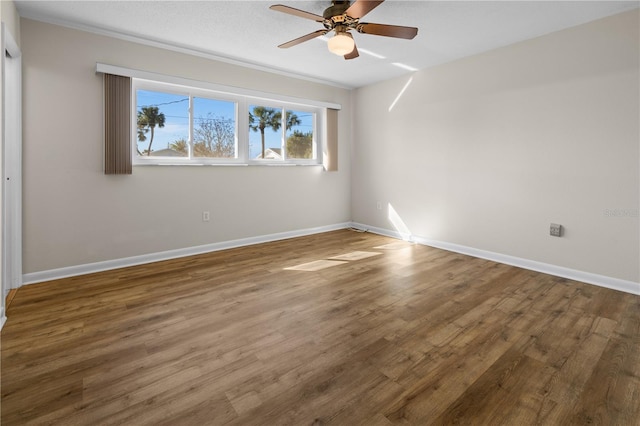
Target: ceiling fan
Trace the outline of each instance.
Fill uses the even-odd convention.
[[[350,1],[333,0],[331,6],[324,11],[323,16],[301,10],[280,4],[270,6],[270,9],[322,23],[324,28],[282,44],[277,47],[282,48],[288,48],[334,31],[335,35],[328,40],[328,47],[331,52],[347,59],[353,59],[359,56],[358,50],[350,30],[354,30],[360,33],[406,39],[413,39],[417,34],[419,28],[411,27],[360,22],[361,18],[381,4],[384,0],[375,1],[367,0],[356,0],[352,5]]]

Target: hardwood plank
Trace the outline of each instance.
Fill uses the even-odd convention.
[[[515,425],[546,424],[545,418],[547,414],[544,410],[545,406],[542,391],[547,383],[557,371],[541,362],[529,357],[514,349],[510,349],[477,380],[452,404],[433,422],[437,424],[462,424],[472,422],[476,424],[511,424]],[[526,393],[519,392],[522,387],[529,389]]]
[[[403,395],[386,409],[384,413],[392,422],[398,423],[423,424],[443,413],[452,402],[458,399],[461,394],[507,351],[513,343],[510,337],[504,333],[501,324],[491,323],[484,323],[481,329],[472,331],[474,338],[470,339],[466,332],[451,340],[452,347],[447,346],[437,349],[435,355],[418,364],[405,376],[399,377],[398,382],[407,389]]]
[[[1,420],[3,425],[40,424],[224,425],[465,424],[509,425],[546,424],[604,424],[635,425],[640,412],[640,297],[376,235],[343,230],[32,285],[18,289],[8,309],[8,319],[1,334]],[[291,271],[286,267],[338,258],[346,263],[319,271]]]
[[[567,421],[572,424],[632,424],[640,418],[640,406],[637,402],[640,398],[640,354],[632,350],[632,346],[628,342],[617,339],[611,339],[604,351],[573,409],[572,417]]]

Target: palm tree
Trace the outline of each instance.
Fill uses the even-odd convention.
[[[151,149],[154,137],[154,130],[156,126],[163,128],[165,124],[165,115],[159,112],[158,106],[149,106],[147,107],[142,107],[142,111],[138,111],[137,119],[138,135],[138,140],[142,142],[146,140],[146,134],[150,129],[150,134],[149,143],[147,151],[147,155],[151,155]]]
[[[282,122],[282,115],[281,110],[277,109],[260,106],[254,106],[252,112],[249,112],[249,126],[252,131],[260,131],[261,137],[261,158],[265,158],[265,130],[267,127],[272,128],[274,132],[278,131],[280,129]],[[286,126],[287,130],[295,125],[299,125],[301,122],[297,115],[288,111],[286,112]]]
[[[294,126],[302,124],[301,123],[301,121],[295,113],[288,111],[286,113],[286,129],[289,130]]]

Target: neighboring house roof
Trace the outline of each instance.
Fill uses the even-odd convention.
[[[185,157],[186,155],[184,154],[169,148],[165,148],[167,149],[156,150],[158,151],[152,151],[149,156],[164,157]]]
[[[282,159],[282,152],[281,148],[266,148],[265,150],[265,154],[264,159],[274,159],[278,160]],[[259,154],[259,155],[254,158],[256,159],[262,159],[262,153]]]

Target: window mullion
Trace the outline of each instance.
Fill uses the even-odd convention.
[[[238,155],[242,162],[247,163],[249,159],[249,134],[248,111],[248,102],[243,98],[239,98],[237,101],[237,111],[236,115],[237,119],[237,129],[236,133],[238,148]]]
[[[287,131],[286,126],[287,122],[286,115],[286,109],[283,107],[281,111],[281,117],[282,121],[281,130],[282,128],[281,137],[281,150],[283,162],[287,160],[286,153],[286,133]]]
[[[194,157],[193,134],[194,121],[193,116],[194,107],[193,106],[193,95],[189,93],[189,105],[188,109],[189,117],[188,146],[189,147],[188,152],[188,157],[190,160]]]
[[[313,143],[312,147],[313,151],[313,159],[322,159],[322,152],[320,152],[321,141],[323,136],[322,132],[318,129],[318,113],[314,113],[313,116],[312,128],[313,136]]]

